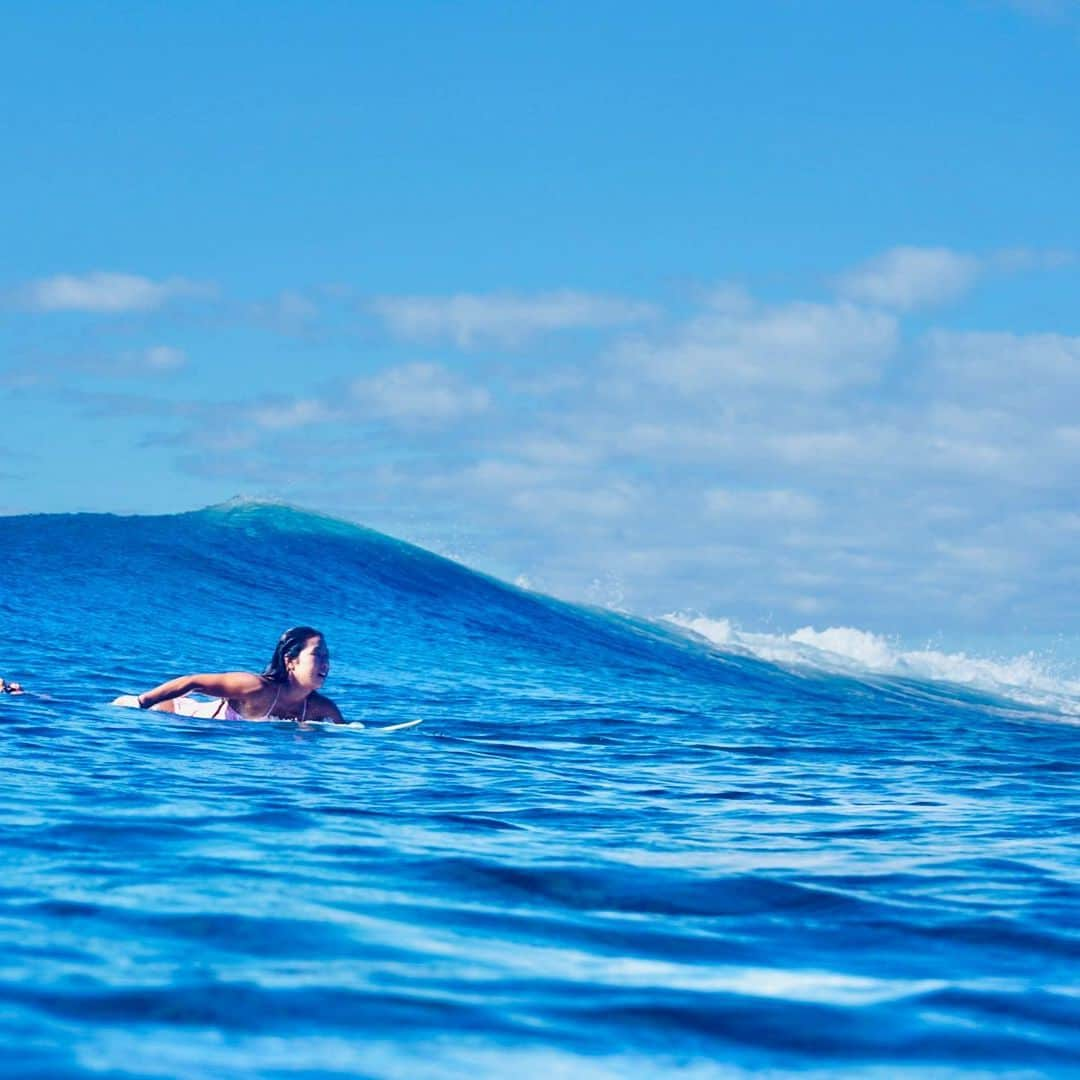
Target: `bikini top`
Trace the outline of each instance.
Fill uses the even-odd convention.
[[[297,719],[302,723],[306,717],[307,697],[304,698],[302,712],[300,718],[286,717],[273,717],[273,711],[277,704],[281,692],[278,686],[272,703],[264,715],[260,717],[246,717],[236,711],[226,699],[222,699],[225,707],[224,719],[231,720],[262,721],[272,718],[279,719]]]

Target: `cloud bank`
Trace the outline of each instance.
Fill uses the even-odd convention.
[[[484,569],[577,599],[613,598],[638,612],[692,609],[757,624],[806,618],[860,626],[873,611],[879,630],[1062,624],[1060,599],[1080,587],[1073,553],[1080,536],[1074,477],[1080,474],[1080,337],[1059,331],[1003,331],[951,313],[948,326],[930,321],[938,305],[973,298],[984,276],[1070,268],[1066,258],[1026,251],[970,255],[940,248],[893,247],[838,276],[835,296],[761,297],[724,285],[670,311],[563,291],[526,299],[499,294],[385,307],[385,340],[354,334],[331,343],[336,363],[320,367],[318,342],[291,343],[274,376],[253,372],[247,394],[179,401],[177,387],[197,375],[180,344],[147,343],[140,362],[173,373],[159,396],[66,387],[64,400],[94,419],[154,423],[143,444],[175,455],[175,467],[186,476],[323,508],[442,550],[465,551]],[[520,351],[521,343],[557,330],[563,336],[538,351]]]

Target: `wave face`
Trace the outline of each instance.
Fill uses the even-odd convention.
[[[354,526],[274,505],[238,503],[173,517],[41,516],[1,519],[3,674],[35,692],[1,699],[0,1026],[7,1075],[52,1077],[503,1076],[980,1075],[1073,1076],[1080,1065],[1080,877],[1077,697],[1067,683],[1033,686],[1001,669],[916,659],[849,632],[756,640],[718,624],[643,620],[575,607],[508,586],[394,539]],[[262,669],[282,628],[304,622],[323,629],[333,653],[328,691],[349,718],[383,726],[422,716],[423,726],[398,733],[207,721],[107,707],[103,702],[192,670]]]

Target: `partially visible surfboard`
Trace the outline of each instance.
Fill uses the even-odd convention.
[[[422,723],[422,719],[414,719],[407,721],[381,727],[370,727],[359,721],[340,723],[327,720],[316,720],[304,721],[305,724],[337,729],[346,728],[357,730],[366,730],[373,733],[385,733],[401,731],[414,727]],[[114,700],[111,705],[139,709],[138,697],[134,695],[124,695]],[[273,717],[274,722],[282,718]],[[187,715],[185,714],[165,714],[169,715]]]
[[[336,729],[347,728],[357,730],[365,730],[371,733],[384,733],[395,732],[415,727],[423,722],[421,718],[404,722],[380,727],[371,727],[359,721],[341,723],[325,720],[315,720],[305,722],[310,725],[316,725],[330,729]]]
[[[422,719],[416,719],[405,722],[371,729],[372,731],[383,733],[400,731],[414,727],[422,723]]]

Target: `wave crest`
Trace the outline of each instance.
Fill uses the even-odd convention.
[[[1054,672],[1048,662],[1034,653],[998,658],[977,657],[964,652],[952,653],[930,648],[909,650],[883,636],[858,628],[839,626],[818,630],[808,625],[788,634],[753,633],[740,630],[729,619],[716,619],[685,613],[670,613],[663,620],[708,641],[712,646],[784,666],[859,676],[873,674],[969,688],[1070,717],[1080,717],[1080,681]]]

